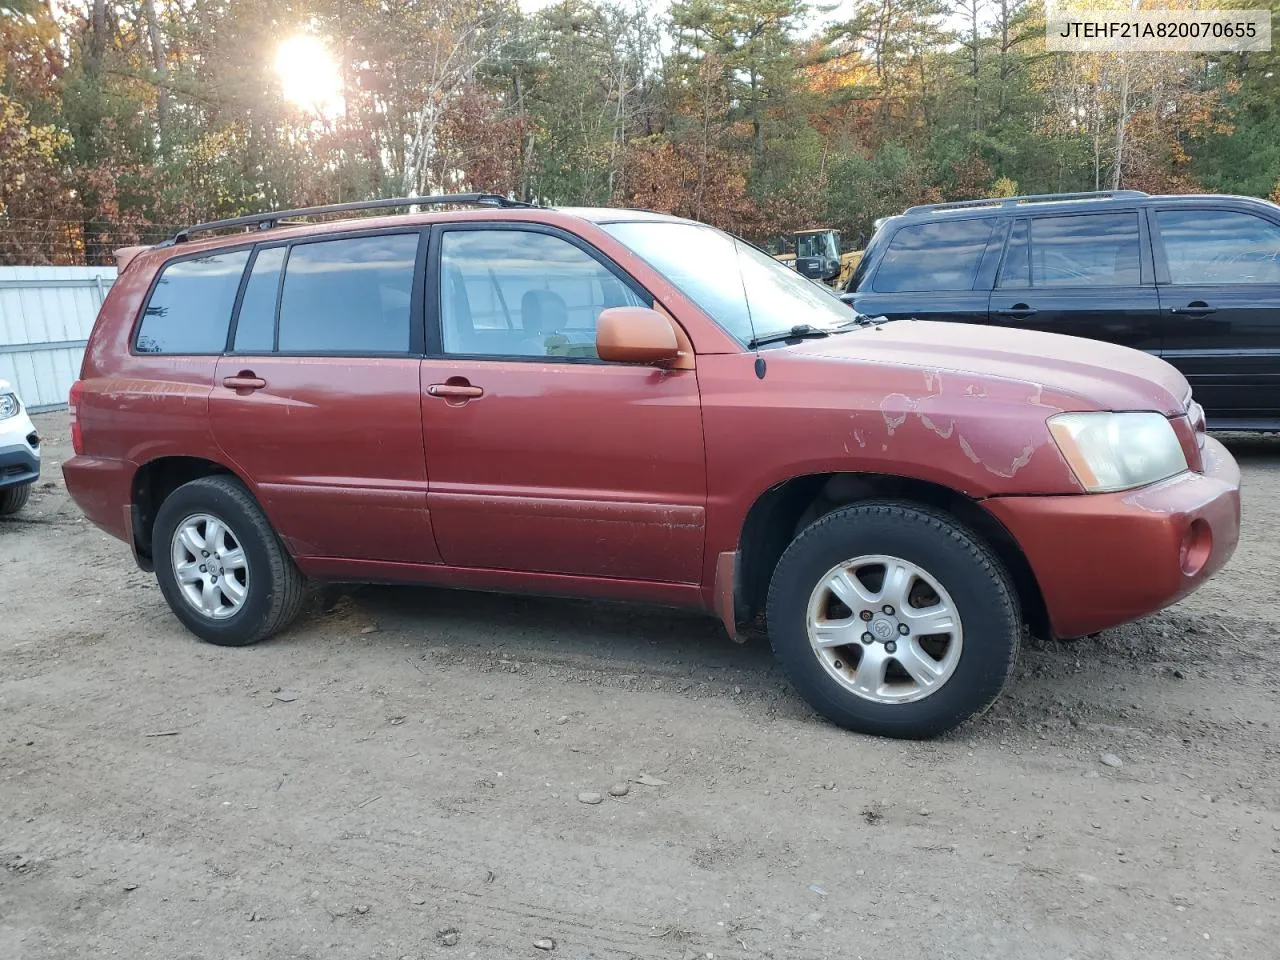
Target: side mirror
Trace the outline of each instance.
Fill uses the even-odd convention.
[[[841,271],[841,263],[839,259],[826,261],[825,268],[822,279],[829,282],[837,278]]]
[[[597,320],[596,339],[596,350],[600,359],[613,362],[659,365],[675,361],[679,355],[679,346],[671,321],[653,309],[641,307],[614,307],[603,310]]]

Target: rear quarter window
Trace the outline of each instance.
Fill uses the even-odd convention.
[[[903,225],[894,234],[874,277],[872,288],[877,293],[953,291],[972,290],[980,263],[995,222],[994,218],[950,220]]]
[[[243,272],[249,256],[249,250],[222,251],[168,262],[161,270],[143,312],[135,343],[135,352],[142,354],[219,355],[225,350],[232,310]]]

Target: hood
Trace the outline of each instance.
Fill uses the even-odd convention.
[[[805,342],[795,348],[798,353],[827,358],[899,365],[925,371],[973,375],[1034,384],[1067,400],[1067,410],[1145,410],[1175,416],[1185,411],[1190,389],[1185,377],[1165,361],[1138,350],[1083,338],[1033,331],[959,323],[901,320]]]

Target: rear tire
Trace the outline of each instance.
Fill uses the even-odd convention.
[[[0,489],[0,516],[6,516],[18,512],[28,501],[32,485],[31,483],[23,484]]]
[[[974,534],[945,513],[909,503],[867,502],[835,510],[805,528],[785,551],[773,574],[766,609],[770,640],[776,656],[796,689],[822,716],[852,731],[890,737],[928,738],[950,730],[985,710],[996,700],[1013,669],[1023,623],[1011,579],[991,550]]]
[[[245,646],[261,641],[289,625],[299,615],[305,596],[305,581],[255,500],[238,480],[224,475],[196,479],[176,489],[160,506],[153,529],[152,550],[158,584],[176,617],[195,635],[209,643],[226,646]]]

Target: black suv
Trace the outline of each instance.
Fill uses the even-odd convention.
[[[1123,191],[1004,198],[917,206],[881,222],[842,297],[865,315],[1009,325],[1105,340],[1160,355],[1185,374],[1213,429],[1280,430],[1280,206],[1252,198],[1221,196],[1153,196],[1137,191]]]

